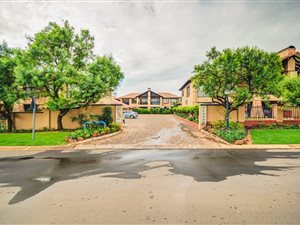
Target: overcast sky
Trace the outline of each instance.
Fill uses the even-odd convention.
[[[49,1],[13,2],[4,2],[0,0],[0,41],[6,40],[11,47],[19,47],[24,48],[26,44],[25,34],[32,36],[39,31],[51,21],[61,22],[67,19],[75,29],[87,28],[95,38],[95,52],[100,55],[112,54],[116,61],[122,68],[125,78],[117,92],[118,96],[133,92],[143,92],[149,87],[158,92],[171,92],[179,95],[178,89],[189,77],[195,64],[201,63],[205,58],[205,54],[213,45],[219,49],[234,48],[247,45],[251,46],[255,45],[269,51],[278,51],[290,45],[294,45],[300,49],[300,1],[257,1],[253,2],[237,1],[208,1],[172,2],[161,1],[151,2],[133,1],[105,2],[95,1],[83,2],[75,1],[53,2]]]

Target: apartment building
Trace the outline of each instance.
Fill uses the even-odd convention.
[[[198,105],[202,103],[212,103],[212,102],[211,98],[202,91],[201,87],[194,87],[190,78],[180,87],[179,91],[181,91],[182,95],[181,94],[182,100],[182,106],[193,105]],[[300,75],[300,52],[298,52],[294,46],[290,46],[286,48],[279,51],[278,53],[282,61],[283,66],[284,70],[284,73],[289,76],[295,76]],[[271,100],[275,101],[279,100],[273,96],[271,96]]]
[[[119,97],[120,101],[128,105],[129,108],[165,108],[165,107],[169,108],[176,105],[180,104],[181,98],[181,97],[171,93],[165,92],[159,92],[157,93],[152,91],[150,87],[146,92],[140,93],[132,93]]]

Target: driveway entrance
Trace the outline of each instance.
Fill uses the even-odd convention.
[[[224,146],[224,144],[217,142],[203,134],[197,129],[178,119],[172,115],[139,115],[139,119],[127,119],[122,133],[116,136],[98,141],[94,141],[77,147],[81,148],[92,144],[96,148],[154,148],[199,148],[220,147]]]

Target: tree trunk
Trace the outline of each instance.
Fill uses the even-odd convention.
[[[5,112],[3,114],[7,121],[8,129],[8,131],[12,131],[15,127],[14,125],[13,114],[13,107],[9,106],[6,104],[4,104],[5,110]]]
[[[59,112],[57,119],[57,128],[58,130],[62,130],[64,129],[63,126],[62,120],[65,115],[69,112],[69,109],[61,109]]]
[[[6,115],[8,126],[8,131],[12,131],[13,130],[13,126],[14,122],[12,118],[12,114],[11,113],[7,113]]]

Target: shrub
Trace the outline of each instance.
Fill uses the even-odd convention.
[[[244,139],[246,137],[246,133],[245,130],[229,129],[230,130],[222,129],[220,130],[214,130],[214,134],[215,134],[223,139],[228,142],[233,143],[235,142],[233,141]]]
[[[108,127],[96,126],[89,127],[85,129],[80,129],[73,131],[68,134],[67,139],[70,139],[77,140],[82,138],[85,139],[92,137],[95,137],[111,133],[118,131],[122,128],[121,127],[119,124],[114,123],[110,123]]]
[[[111,107],[107,106],[105,106],[103,110],[103,114],[99,117],[100,118],[98,119],[104,121],[108,126],[113,120],[112,115],[112,111]]]
[[[216,130],[226,129],[226,122],[222,120],[218,120],[220,121],[216,121],[212,122],[212,128]],[[229,124],[229,129],[240,130],[244,130],[244,127],[241,123],[237,122],[230,121]]]
[[[255,126],[247,127],[251,129],[257,128],[262,129],[299,129],[300,127],[300,125],[296,124],[283,124],[275,123],[273,124],[260,124]]]
[[[146,108],[137,108],[132,110],[136,112],[139,114],[172,114],[171,110],[168,108],[148,108],[150,109]]]
[[[194,122],[198,123],[199,110],[199,106],[195,105],[196,106],[180,106],[172,108],[171,111],[178,116],[182,117]]]
[[[88,120],[88,116],[86,114],[80,113],[78,115],[71,118],[71,121],[74,122],[76,121],[82,128],[84,124],[84,122]]]
[[[116,132],[120,130],[121,128],[121,126],[119,124],[115,123],[111,123],[109,126],[111,132]]]
[[[244,127],[241,123],[237,122],[232,122],[234,121],[229,122],[229,128],[230,129],[226,130],[226,122],[224,121],[214,121],[216,122],[212,122],[213,133],[220,137],[226,141],[232,143],[237,140],[240,140],[245,138],[246,136],[246,132]]]

